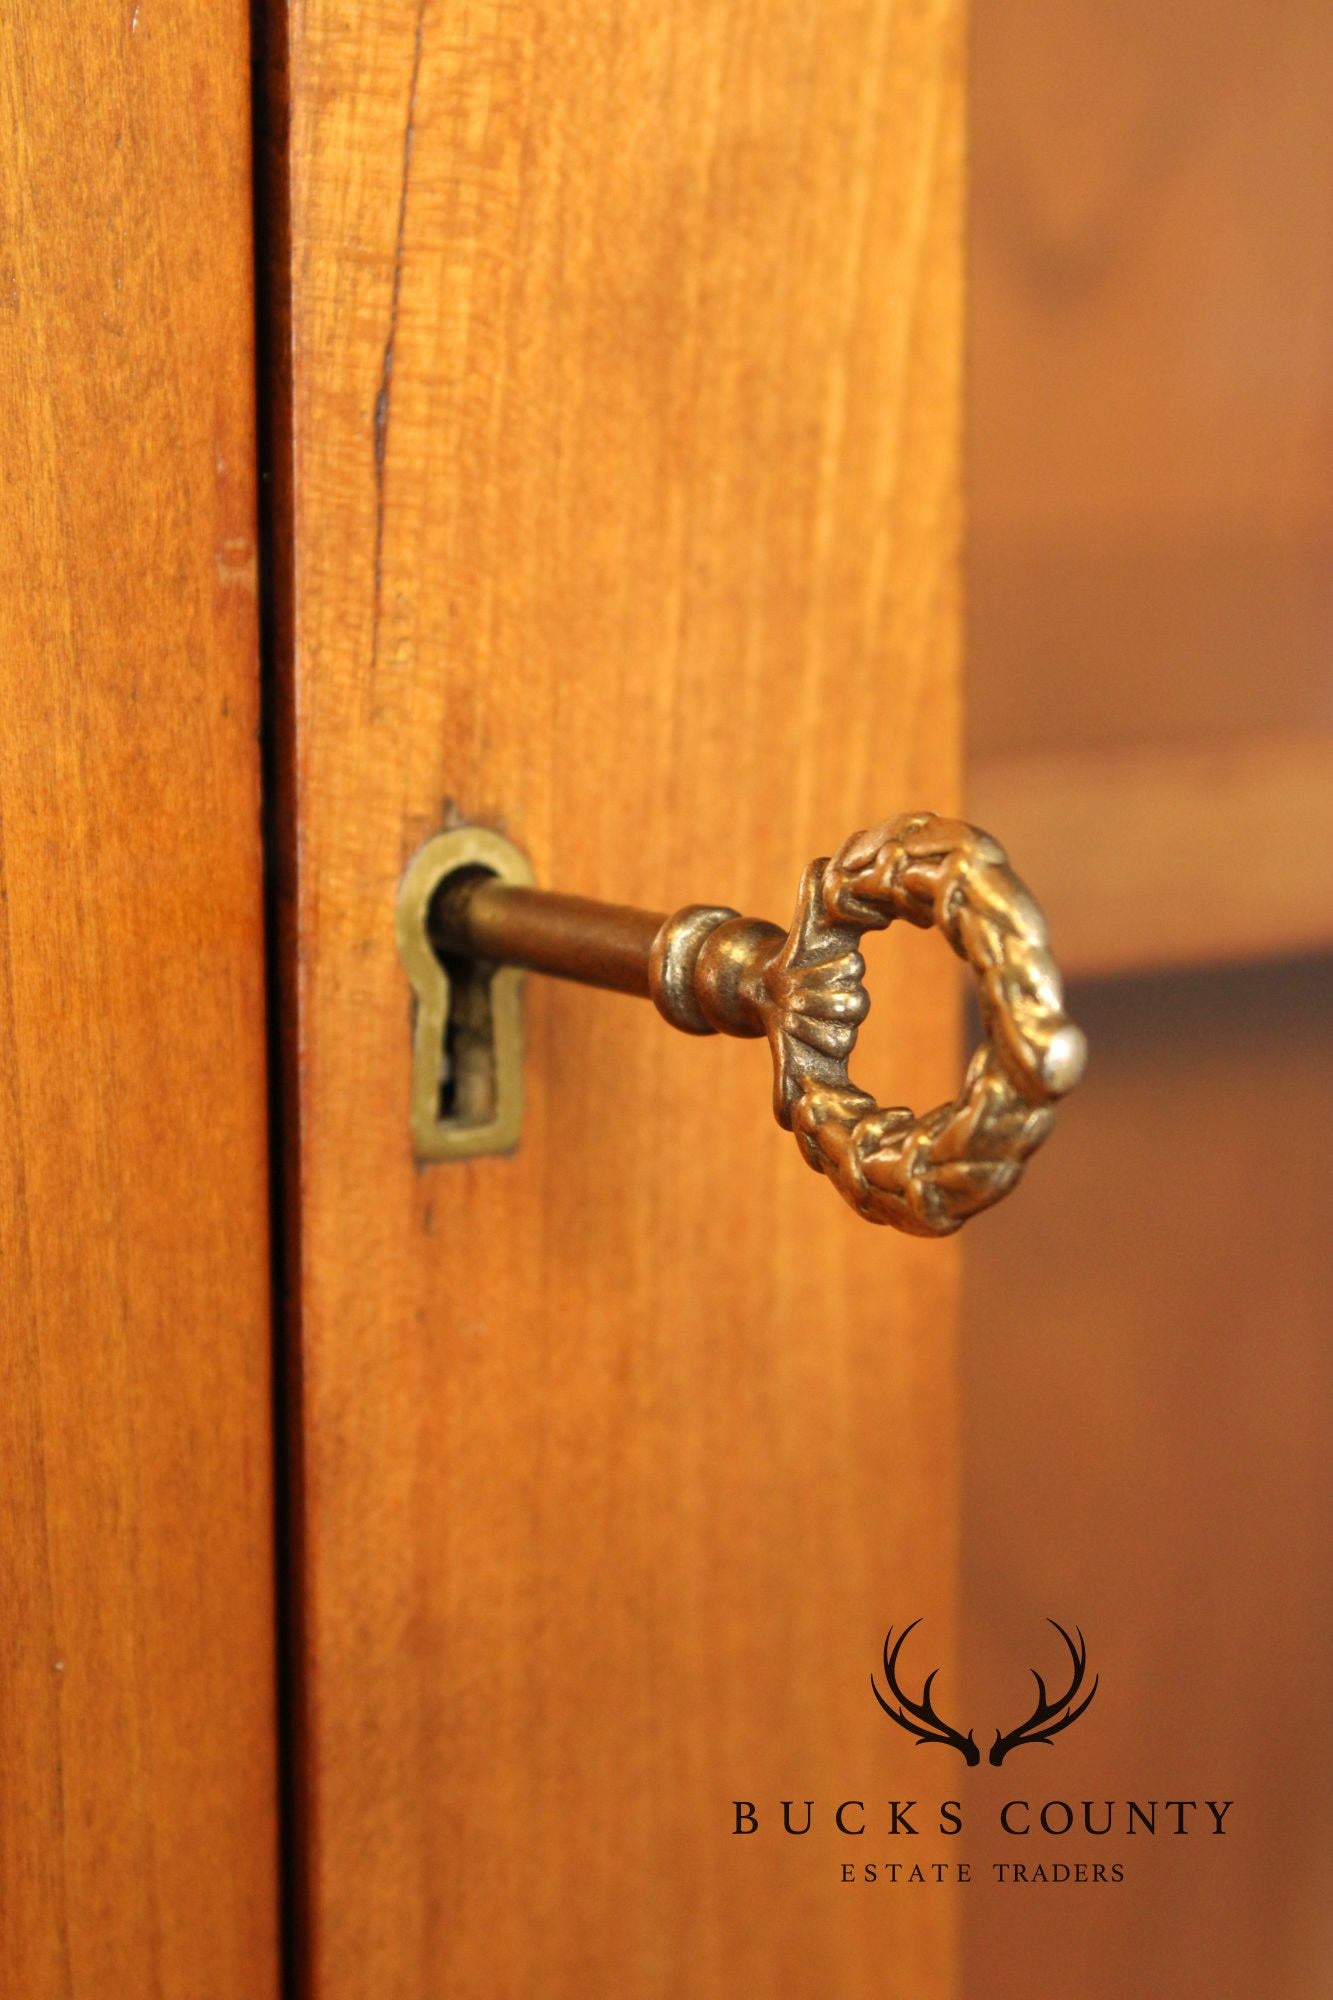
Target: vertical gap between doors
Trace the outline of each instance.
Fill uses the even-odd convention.
[[[262,826],[264,869],[271,1275],[279,1864],[280,1987],[285,2000],[306,1994],[305,1807],[302,1682],[302,1492],[299,1195],[300,1119],[295,1087],[297,1027],[295,760],[292,659],[293,625],[293,533],[291,441],[289,117],[290,105],[286,0],[251,0],[253,227],[260,615]]]

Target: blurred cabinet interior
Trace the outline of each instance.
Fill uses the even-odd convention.
[[[1160,1990],[1303,1997],[1329,1989],[1333,1942],[1319,1862],[1330,1836],[1328,1731],[1308,1727],[1330,1707],[1328,1252],[1333,789],[1333,15],[1323,0],[1037,3],[1024,9],[974,8],[970,304],[969,809],[1003,833],[1042,892],[1095,1054],[1086,1091],[1064,1120],[1059,1173],[1034,1173],[1028,1197],[967,1238],[964,1269],[964,1629],[978,1681],[1023,1683],[1047,1615],[1079,1620],[1105,1671],[1099,1713],[1085,1728],[1081,1777],[1095,1797],[1137,1782],[1234,1787],[1250,1831],[1214,1863],[1139,1869],[1131,1904],[1064,1899],[1037,1911],[992,1893],[969,1905],[965,1991],[992,1999],[1054,1988],[1100,2000],[1139,1990],[1148,1964]]]

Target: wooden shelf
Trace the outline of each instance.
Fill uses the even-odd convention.
[[[969,776],[969,816],[997,832],[1046,909],[1058,958],[1070,977],[1093,977],[1309,954],[1333,947],[1333,735],[1295,734],[1265,739],[1152,748],[1117,747],[980,760]]]

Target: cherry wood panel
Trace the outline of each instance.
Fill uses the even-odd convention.
[[[730,1800],[892,1794],[917,1768],[869,1697],[869,1671],[889,1620],[925,1614],[947,1667],[954,1563],[953,1253],[859,1224],[772,1126],[763,1050],[673,1036],[645,1004],[529,982],[527,1121],[518,1157],[419,1169],[408,1146],[409,993],[392,944],[395,888],[417,844],[455,814],[506,828],[552,886],[659,907],[703,895],[786,916],[804,860],[907,800],[947,805],[955,790],[961,31],[954,0],[838,6],[368,4],[309,0],[269,52],[275,303],[291,366],[274,442],[287,535],[289,1196],[299,1377],[303,1952],[317,2000],[525,1995],[869,1995],[950,1991],[953,1917],[948,1897],[848,1895],[832,1840],[732,1839]],[[935,940],[893,941],[879,954],[865,1069],[907,1099],[942,1093],[956,1072],[953,968]]]
[[[260,2000],[278,1989],[265,1077],[259,805],[251,219],[246,8],[235,0],[115,6],[56,0],[7,12],[0,40],[5,119],[0,324],[0,1021],[2,1360],[0,1419],[0,1991],[33,2000]]]

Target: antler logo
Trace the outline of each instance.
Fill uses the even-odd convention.
[[[914,1702],[899,1685],[897,1677],[898,1658],[906,1639],[921,1621],[916,1619],[904,1629],[890,1651],[893,1629],[889,1628],[884,1644],[883,1665],[887,1688],[901,1706],[895,1708],[880,1691],[873,1674],[870,1682],[878,1703],[892,1720],[915,1737],[918,1745],[932,1743],[946,1745],[960,1751],[969,1767],[980,1763],[980,1754],[971,1730],[964,1736],[941,1718],[934,1710],[931,1700],[931,1691],[939,1670],[935,1668],[926,1678],[920,1700]]]
[[[1055,1736],[1079,1718],[1090,1704],[1099,1686],[1099,1676],[1095,1677],[1087,1696],[1078,1701],[1086,1671],[1086,1643],[1079,1627],[1077,1646],[1057,1620],[1048,1619],[1048,1623],[1059,1633],[1069,1652],[1072,1664],[1072,1675],[1067,1692],[1053,1701],[1048,1699],[1045,1682],[1036,1669],[1030,1669],[1038,1691],[1038,1700],[1030,1716],[1007,1734],[998,1730],[988,1758],[992,1765],[999,1766],[1011,1750],[1031,1744],[1050,1744]]]
[[[1079,1699],[1086,1675],[1087,1650],[1081,1629],[1076,1626],[1077,1643],[1056,1620],[1048,1619],[1069,1650],[1072,1672],[1066,1693],[1053,1700],[1048,1696],[1045,1680],[1036,1669],[1030,1669],[1037,1688],[1038,1699],[1030,1716],[1006,1733],[998,1729],[988,1757],[991,1766],[1000,1766],[1012,1750],[1034,1744],[1048,1744],[1085,1712],[1100,1686],[1097,1675],[1086,1695]],[[939,1670],[934,1668],[927,1676],[919,1699],[913,1700],[899,1684],[897,1663],[906,1639],[921,1621],[917,1619],[902,1630],[894,1644],[892,1626],[886,1635],[883,1653],[883,1673],[891,1701],[881,1692],[874,1675],[870,1679],[875,1698],[888,1717],[914,1737],[918,1744],[939,1744],[956,1749],[970,1767],[980,1763],[980,1754],[971,1728],[965,1736],[937,1713],[932,1702],[932,1689]]]

